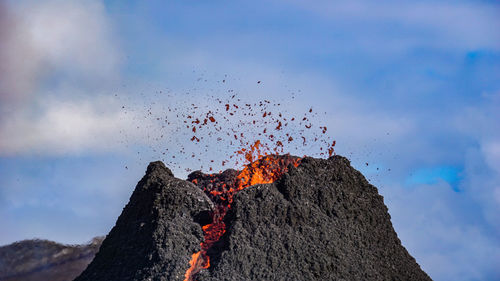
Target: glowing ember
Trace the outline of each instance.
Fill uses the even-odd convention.
[[[197,252],[192,255],[192,258],[190,262],[190,268],[186,271],[185,276],[185,280],[187,281],[191,281],[193,280],[192,277],[196,272],[192,272],[196,269],[199,268],[208,268],[209,265],[205,267],[203,265],[203,259],[201,256],[201,252]]]
[[[252,185],[271,183],[280,178],[287,170],[288,165],[298,166],[301,159],[288,156],[279,156],[268,153],[269,149],[262,147],[259,141],[251,145],[249,149],[242,149],[236,153],[242,155],[249,163],[245,165],[244,169],[239,172],[236,177],[236,181],[230,182],[221,182],[214,179],[210,180],[210,187],[204,187],[204,191],[216,204],[216,208],[212,215],[212,223],[203,226],[204,236],[205,240],[201,245],[202,250],[194,254],[190,262],[190,266],[185,275],[185,281],[189,281],[193,280],[194,275],[202,269],[210,267],[210,259],[207,252],[223,235],[226,231],[226,226],[224,222],[224,218],[230,208],[233,201],[233,197],[236,192]],[[196,184],[199,182],[195,179],[191,181]],[[213,174],[208,177],[215,177]]]

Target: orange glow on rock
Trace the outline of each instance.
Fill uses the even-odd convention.
[[[269,149],[261,145],[260,141],[257,141],[247,149],[243,148],[236,153],[242,155],[247,162],[243,169],[237,174],[235,183],[222,183],[217,191],[214,186],[212,190],[204,187],[205,192],[213,202],[216,202],[216,207],[212,215],[212,223],[203,226],[202,229],[204,233],[204,242],[201,243],[201,250],[193,255],[190,263],[190,267],[186,272],[185,277],[185,281],[194,281],[194,277],[201,269],[210,267],[210,259],[207,252],[217,241],[219,241],[226,231],[226,226],[224,222],[224,218],[230,208],[233,201],[233,197],[236,192],[256,184],[267,184],[276,181],[288,171],[288,166],[292,165],[296,167],[300,164],[301,159],[289,156],[278,156],[277,152],[273,154],[269,153]],[[195,178],[192,182],[196,184],[198,182]]]
[[[186,271],[185,276],[185,280],[183,281],[193,281],[193,271],[197,269],[198,268],[208,268],[209,266],[209,262],[204,262],[204,257],[200,254],[202,254],[202,250],[193,254],[191,259],[189,263],[190,264],[190,268]],[[205,264],[208,266],[204,267],[204,265]]]

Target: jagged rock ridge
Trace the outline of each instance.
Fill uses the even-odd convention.
[[[303,158],[298,167],[289,166],[287,173],[274,183],[252,186],[237,193],[225,220],[227,231],[208,253],[211,263],[209,268],[201,270],[194,278],[199,281],[214,280],[431,280],[401,244],[392,226],[387,208],[375,187],[368,183],[361,173],[352,168],[346,158],[335,156],[328,159]],[[190,175],[189,180],[197,182],[198,187],[190,182],[174,178],[171,172],[160,163],[156,162],[150,165],[144,178],[140,181],[117,223],[104,242],[95,259],[77,280],[183,280],[192,254],[200,250],[199,245],[203,238],[202,226],[211,222],[207,214],[215,207],[201,189],[208,180],[232,181],[237,173],[230,171],[220,175],[208,176],[198,172]]]

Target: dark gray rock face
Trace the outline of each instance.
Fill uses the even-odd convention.
[[[352,167],[346,158],[335,156],[327,160],[322,159],[304,158],[298,167],[289,166],[286,174],[272,184],[255,185],[240,191],[234,196],[231,208],[224,219],[227,230],[220,240],[207,252],[210,257],[210,268],[201,270],[194,278],[198,281],[236,280],[431,280],[401,244],[392,226],[387,208],[375,187],[368,183],[362,175]],[[104,242],[94,260],[77,280],[183,280],[192,254],[199,251],[203,236],[201,226],[210,223],[208,213],[215,207],[208,197],[201,191],[208,182],[212,184],[234,182],[238,172],[231,170],[219,175],[205,175],[199,172],[192,173],[188,179],[197,183],[198,187],[187,181],[175,179],[169,170],[156,161],[149,166],[145,177],[141,180],[115,226]]]
[[[229,227],[221,242],[221,250],[212,257],[213,263],[210,268],[199,273],[197,281],[220,280],[431,280],[401,244],[392,226],[388,210],[376,188],[368,183],[362,175],[352,167],[347,159],[339,156],[334,156],[327,160],[308,158],[304,158],[298,168],[290,166],[288,172],[278,181],[272,184],[258,185],[245,189],[236,194],[231,209],[226,217],[226,223]]]
[[[85,271],[75,280],[80,281],[86,280],[90,281],[161,280],[183,280],[185,272],[189,267],[189,262],[193,253],[200,250],[200,244],[203,238],[203,232],[197,221],[206,217],[213,208],[213,204],[198,187],[189,182],[174,178],[170,170],[160,162],[153,162],[148,167],[146,174],[138,184],[129,201],[113,228],[103,242],[99,251]]]

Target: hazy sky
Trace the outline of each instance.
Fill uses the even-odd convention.
[[[159,132],[174,137],[174,132],[163,130],[148,117],[148,109],[159,115],[168,106],[194,102],[210,105],[214,101],[199,99],[207,94],[225,97],[230,90],[247,100],[273,99],[283,101],[290,112],[305,112],[310,108],[325,113],[320,120],[337,143],[336,153],[346,156],[378,188],[388,206],[394,226],[403,244],[434,280],[500,280],[500,5],[495,1],[303,1],[296,0],[246,1],[68,1],[56,0],[10,1],[0,0],[0,226],[0,244],[36,237],[68,243],[81,243],[110,230],[150,160],[163,159],[157,147],[179,150],[177,141],[156,142],[151,136]],[[185,177],[193,162],[187,161],[172,169],[178,177]]]

